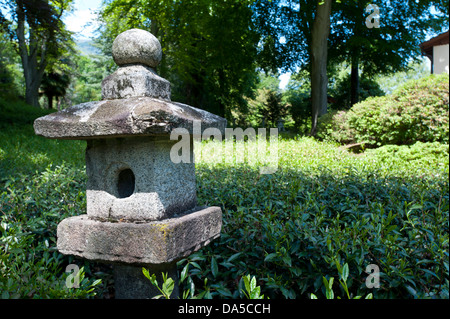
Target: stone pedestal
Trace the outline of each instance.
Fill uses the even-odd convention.
[[[184,258],[207,244],[212,240],[220,236],[222,221],[222,213],[220,207],[208,207],[186,212],[184,215],[158,221],[138,223],[124,222],[108,222],[91,219],[86,214],[65,219],[58,225],[57,233],[58,237],[57,242],[58,249],[62,254],[72,255],[95,261],[114,262],[129,264],[166,264]]]

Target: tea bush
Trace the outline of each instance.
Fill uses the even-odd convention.
[[[260,175],[256,167],[245,165],[224,166],[220,163],[197,163],[199,201],[206,205],[221,205],[224,214],[221,238],[180,263],[180,269],[188,272],[192,278],[186,282],[185,290],[198,286],[213,296],[241,298],[241,277],[251,273],[258,278],[262,293],[271,298],[301,298],[324,289],[321,279],[332,277],[337,263],[349,265],[348,290],[352,296],[365,296],[372,293],[375,298],[448,298],[448,146],[428,145],[429,155],[434,154],[434,160],[409,159],[392,160],[388,163],[380,162],[382,151],[355,156],[337,148],[332,144],[321,143],[305,138],[295,141],[283,141],[280,152],[281,156],[278,171],[271,175]],[[381,269],[381,287],[375,290],[366,288],[365,281],[368,275],[364,270],[373,263]],[[334,293],[344,298],[343,290]],[[205,144],[206,151],[212,146]],[[205,286],[205,278],[209,284]]]
[[[448,181],[423,180],[413,181],[400,178],[386,178],[373,173],[367,176],[355,171],[342,178],[337,178],[325,170],[321,170],[319,176],[310,176],[290,170],[281,170],[277,176],[260,176],[255,172],[241,167],[233,173],[242,176],[238,182],[232,182],[233,177],[222,171],[206,170],[203,174],[215,176],[220,183],[201,181],[204,201],[220,203],[224,209],[224,225],[221,238],[202,251],[204,275],[209,273],[209,264],[218,263],[219,269],[210,281],[215,283],[214,287],[219,294],[231,295],[239,277],[248,273],[255,274],[263,283],[263,293],[273,298],[280,297],[293,298],[300,297],[307,292],[315,292],[319,287],[323,276],[331,275],[335,260],[348,263],[352,271],[349,283],[355,296],[368,294],[364,284],[365,276],[364,269],[370,264],[377,264],[382,272],[382,288],[372,293],[377,298],[408,298],[410,288],[423,294],[445,296],[448,292]],[[219,193],[212,190],[211,184],[229,190]]]
[[[2,298],[83,298],[95,296],[94,287],[98,285],[100,281],[87,278],[84,271],[80,273],[80,289],[69,289],[66,285],[66,281],[69,274],[65,272],[65,266],[71,263],[72,258],[62,256],[56,249],[56,226],[64,218],[77,214],[85,208],[85,190],[84,172],[78,168],[70,168],[64,165],[56,166],[49,165],[44,171],[33,174],[6,178],[2,182],[3,189],[0,195],[0,209],[3,213],[0,217],[0,293]]]
[[[356,104],[347,112],[337,112],[320,120],[318,137],[328,139],[343,143],[364,143],[370,147],[392,144],[399,145],[410,145],[418,141],[423,142],[439,142],[448,143],[449,139],[449,82],[448,74],[433,75],[417,80],[411,80],[388,96],[376,97],[371,97],[360,103]]]

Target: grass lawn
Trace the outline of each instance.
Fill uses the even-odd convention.
[[[448,181],[449,145],[436,143],[417,143],[411,146],[387,146],[354,154],[336,144],[320,142],[308,137],[291,138],[278,141],[278,170],[273,174],[260,174],[258,164],[232,163],[219,160],[210,161],[219,142],[197,143],[195,150],[202,153],[202,159],[196,163],[199,204],[222,206],[224,227],[221,237],[190,257],[179,262],[182,290],[189,291],[188,296],[223,298],[242,298],[243,275],[255,276],[263,294],[271,298],[309,298],[311,293],[325,299],[324,278],[335,277],[337,282],[340,267],[347,263],[349,270],[347,285],[350,296],[364,296],[370,293],[376,298],[448,298],[448,262],[449,192]],[[69,298],[104,297],[111,285],[111,278],[105,269],[94,264],[60,255],[56,249],[56,225],[65,217],[86,213],[85,199],[84,142],[51,140],[35,136],[30,123],[15,125],[0,122],[0,289],[2,298]],[[84,270],[79,290],[65,288],[65,265],[76,262]],[[376,265],[380,271],[380,288],[370,289],[366,287],[367,265]],[[348,297],[344,289],[335,283],[335,296]],[[236,150],[244,151],[247,143],[236,143]],[[230,158],[236,154],[225,154]]]

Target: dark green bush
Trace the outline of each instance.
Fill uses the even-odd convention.
[[[409,81],[389,96],[373,97],[355,105],[345,114],[339,112],[321,120],[319,127],[319,137],[346,143],[364,143],[370,147],[390,144],[401,145],[410,145],[418,141],[425,142],[439,142],[448,143],[449,139],[449,79],[447,74],[431,75],[422,79]]]
[[[56,232],[57,224],[64,218],[78,214],[85,209],[85,175],[82,169],[63,166],[54,167],[50,166],[40,173],[6,178],[1,182],[2,188],[0,195],[0,209],[3,213],[0,217],[0,298],[82,298],[93,297],[96,293],[93,288],[100,282],[85,278],[85,272],[80,273],[80,287],[71,289],[66,286],[66,280],[69,273],[65,273],[65,267],[71,262],[72,258],[61,255],[56,249]]]
[[[375,298],[448,297],[448,179],[437,179],[385,177],[352,170],[344,177],[339,177],[324,168],[312,176],[293,169],[283,169],[272,175],[259,175],[257,171],[243,167],[230,170],[199,168],[199,199],[205,204],[220,204],[224,209],[222,236],[200,252],[183,261],[181,268],[191,263],[189,268],[198,285],[203,286],[204,277],[208,279],[210,296],[239,297],[239,285],[241,277],[247,274],[255,275],[259,280],[263,294],[272,298],[306,298],[308,293],[315,293],[323,289],[322,277],[336,276],[336,260],[341,264],[348,263],[350,271],[348,285],[352,296],[373,294]],[[371,264],[377,265],[381,271],[381,288],[369,289],[365,287],[366,267]],[[342,290],[336,295],[345,296]]]

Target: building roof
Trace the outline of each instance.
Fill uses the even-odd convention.
[[[431,59],[433,55],[433,47],[436,46],[442,45],[449,44],[449,31],[447,31],[427,41],[420,44],[420,47],[423,54]]]

